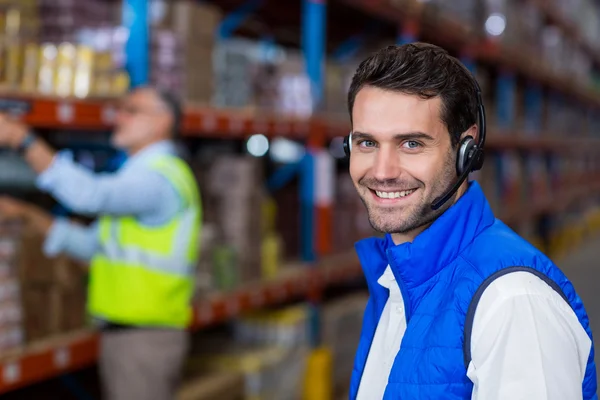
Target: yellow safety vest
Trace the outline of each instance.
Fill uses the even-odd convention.
[[[104,216],[99,219],[99,236],[101,250],[92,258],[88,294],[88,311],[93,316],[114,323],[142,326],[185,327],[189,324],[192,316],[191,303],[194,287],[193,275],[199,253],[198,239],[201,227],[202,209],[198,187],[191,171],[185,162],[175,156],[162,156],[152,163],[152,167],[168,179],[176,189],[185,203],[184,209],[163,226],[144,226],[132,216],[118,217]]]

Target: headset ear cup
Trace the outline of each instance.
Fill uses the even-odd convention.
[[[474,163],[472,170],[472,171],[476,171],[481,169],[483,166],[485,158],[485,154],[483,150],[478,148],[475,151],[475,157],[477,157],[477,159]]]
[[[345,136],[343,140],[343,149],[346,157],[349,157],[350,150],[349,152],[348,136]]]
[[[471,159],[477,152],[475,148],[476,146],[475,142],[472,136],[467,136],[461,140],[457,156],[456,167],[458,176],[462,175],[467,167]]]
[[[351,151],[351,134],[350,134],[346,136],[345,135],[343,142],[343,149],[346,156],[346,157],[350,157]]]

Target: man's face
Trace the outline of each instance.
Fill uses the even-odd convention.
[[[371,225],[378,231],[400,235],[402,241],[411,240],[447,209],[451,201],[436,211],[431,210],[431,205],[437,197],[445,193],[456,180],[455,155],[447,128],[440,118],[441,99],[437,98],[425,100],[413,95],[409,95],[366,86],[359,91],[356,97],[352,114],[353,120],[352,150],[350,160],[350,173],[356,189],[367,209]]]
[[[123,100],[118,110],[115,129],[112,138],[113,145],[119,148],[127,150],[138,150],[155,141],[168,138],[171,121],[171,116],[158,95],[154,90],[147,88],[142,88],[134,91]]]

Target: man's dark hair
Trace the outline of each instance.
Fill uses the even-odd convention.
[[[376,52],[360,64],[352,80],[348,95],[348,105],[351,121],[354,103],[357,93],[365,86],[370,86],[386,90],[399,92],[411,95],[417,95],[425,99],[433,98],[439,96],[442,104],[440,112],[442,121],[446,124],[451,137],[452,146],[456,146],[460,139],[460,135],[476,123],[478,114],[477,91],[476,83],[470,71],[457,59],[449,55],[447,51],[435,45],[424,43],[412,43],[410,44],[388,46]]]
[[[172,115],[173,120],[172,131],[172,135],[174,139],[177,139],[181,133],[180,130],[182,126],[183,115],[183,111],[181,103],[176,96],[172,93],[168,91],[161,89],[157,89],[156,91],[160,99],[164,104]]]

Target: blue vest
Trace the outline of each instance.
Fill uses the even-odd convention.
[[[350,399],[355,400],[376,327],[388,297],[388,291],[376,282],[389,264],[400,287],[405,305],[407,328],[391,371],[384,400],[471,399],[473,385],[466,374],[470,356],[470,328],[476,304],[484,288],[496,277],[515,270],[525,270],[540,276],[568,301],[588,335],[592,337],[587,315],[581,300],[564,274],[542,253],[528,243],[495,217],[478,183],[470,182],[467,192],[429,227],[409,243],[394,245],[389,234],[384,238],[371,238],[356,243],[356,250],[364,271],[370,293],[370,297],[365,311],[360,343],[357,350],[351,384]],[[594,348],[592,343],[583,385],[584,399],[596,399],[596,370],[594,360]]]

